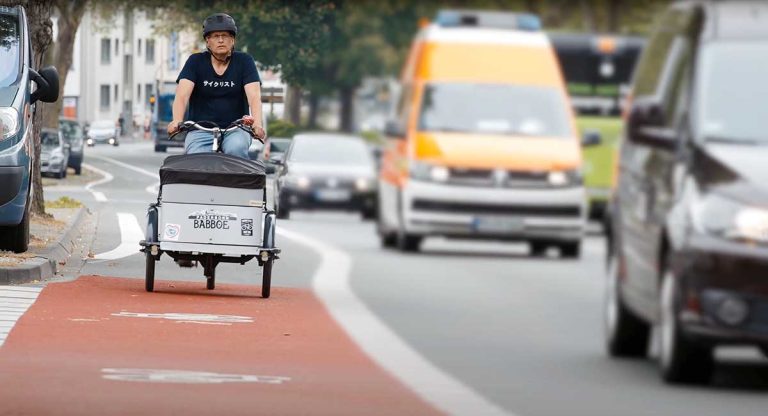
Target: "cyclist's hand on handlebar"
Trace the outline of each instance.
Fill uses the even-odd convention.
[[[179,127],[182,122],[181,120],[174,120],[169,123],[167,127],[167,131],[169,135],[176,133],[179,131]]]
[[[256,125],[252,125],[251,128],[256,138],[263,142],[266,137],[266,133],[263,128],[262,126]]]

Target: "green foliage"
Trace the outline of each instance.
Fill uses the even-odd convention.
[[[270,137],[293,137],[298,131],[298,127],[290,122],[281,119],[275,118],[270,118],[267,122],[267,132]]]
[[[608,117],[582,116],[577,118],[577,125],[580,132],[591,129],[601,131],[602,145],[584,148],[585,172],[585,185],[589,188],[610,188],[613,180],[612,176],[613,172],[617,148],[623,123],[621,118],[617,117]]]
[[[381,133],[376,131],[364,131],[359,134],[366,141],[371,144],[380,145],[384,144],[385,139]]]

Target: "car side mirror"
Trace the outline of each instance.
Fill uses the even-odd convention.
[[[665,149],[673,149],[676,145],[677,141],[674,129],[666,127],[666,117],[663,105],[659,97],[653,96],[636,97],[632,103],[629,112],[627,130],[628,140],[635,143]]]
[[[44,67],[38,72],[31,69],[29,71],[31,80],[37,84],[37,88],[31,95],[31,103],[34,103],[39,100],[48,103],[52,103],[58,100],[59,96],[59,77],[56,68],[52,66]]]
[[[390,120],[385,123],[384,135],[391,139],[403,139],[406,134],[404,130],[399,122],[395,120]]]
[[[587,147],[600,145],[602,143],[602,139],[601,132],[598,130],[589,129],[591,130],[587,130],[583,133],[582,142],[582,146]]]

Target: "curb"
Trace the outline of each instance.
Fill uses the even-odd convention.
[[[29,283],[36,280],[41,281],[53,277],[57,271],[60,263],[68,260],[71,254],[73,243],[79,232],[80,227],[87,212],[87,207],[80,207],[74,218],[69,224],[58,240],[41,251],[36,257],[29,259],[22,265],[12,268],[0,268],[0,284],[20,284]]]

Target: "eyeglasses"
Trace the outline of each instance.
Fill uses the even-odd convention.
[[[209,39],[218,40],[228,40],[234,38],[229,34],[216,34],[212,35],[209,35],[208,37]]]

